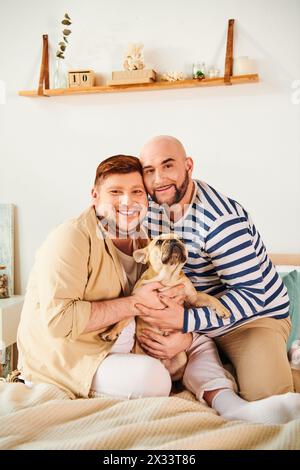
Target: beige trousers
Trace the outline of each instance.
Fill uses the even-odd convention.
[[[291,323],[289,318],[281,319],[267,318],[263,318],[248,323],[220,337],[215,338],[216,343],[220,351],[225,354],[233,366],[235,370],[240,396],[248,401],[252,401],[264,398],[272,395],[281,394],[294,391],[293,377],[286,350],[286,344],[291,328]],[[300,392],[299,381],[295,376],[295,391]],[[300,371],[295,371],[295,375],[299,372]]]

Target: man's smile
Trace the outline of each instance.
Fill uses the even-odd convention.
[[[170,185],[161,186],[161,187],[155,189],[155,193],[156,192],[161,194],[166,192],[173,188],[174,188],[174,184],[172,184]]]
[[[132,217],[137,216],[139,215],[142,209],[141,207],[134,207],[130,209],[126,208],[119,208],[117,211],[120,215],[128,217]]]

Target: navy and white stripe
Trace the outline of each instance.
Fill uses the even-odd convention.
[[[249,215],[239,203],[223,195],[204,182],[195,181],[195,191],[193,200],[183,217],[175,223],[170,222],[166,208],[158,205],[150,200],[148,216],[144,223],[151,238],[161,233],[173,232],[181,236],[188,249],[188,260],[184,267],[184,271],[198,291],[202,291],[215,296],[223,303],[231,313],[230,319],[220,319],[211,308],[195,308],[185,309],[183,332],[199,331],[211,337],[217,336],[244,323],[263,317],[283,318],[288,316],[289,306],[289,301],[286,289],[270,260],[260,236]]]

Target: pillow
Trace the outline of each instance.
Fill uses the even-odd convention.
[[[290,302],[290,314],[292,326],[290,335],[289,336],[287,344],[287,350],[289,350],[293,341],[299,339],[300,339],[300,271],[295,270],[288,273],[279,273],[282,278],[285,285],[287,289]]]

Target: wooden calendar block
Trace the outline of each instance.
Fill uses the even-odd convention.
[[[69,72],[68,75],[69,83],[69,87],[73,87],[80,86],[80,74],[77,72]]]
[[[94,85],[95,79],[95,75],[93,71],[91,70],[73,70],[75,71],[70,71],[68,72],[69,80],[69,87],[93,87]]]

